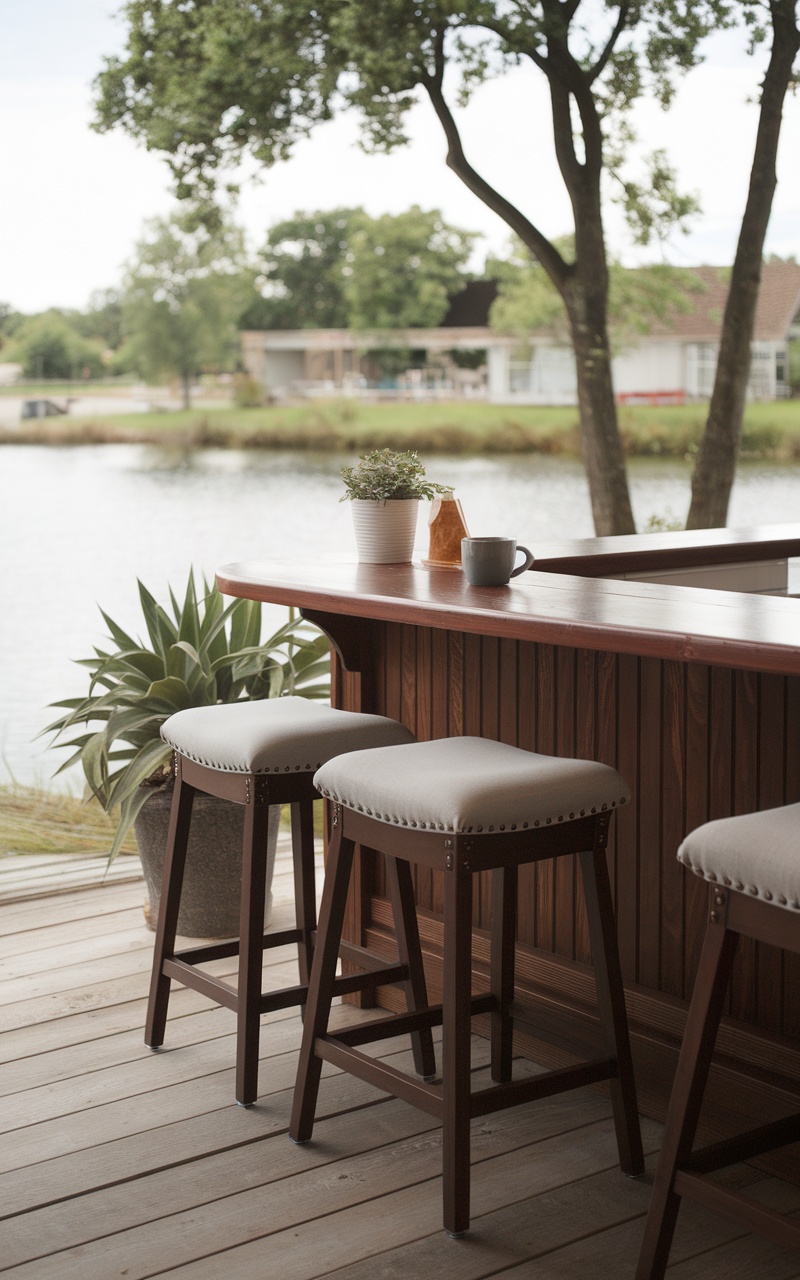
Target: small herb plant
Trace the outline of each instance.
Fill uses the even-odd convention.
[[[443,486],[427,480],[425,471],[416,451],[395,451],[387,448],[363,454],[356,466],[344,468],[341,473],[345,486],[345,493],[340,500],[362,500],[375,501],[419,499],[432,499],[439,494],[450,492],[452,486]]]

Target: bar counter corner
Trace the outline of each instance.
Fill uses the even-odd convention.
[[[800,554],[800,526],[772,526],[766,530],[716,531],[716,535],[669,535],[669,540],[607,539],[555,547],[542,565],[501,588],[469,588],[459,571],[414,565],[363,565],[341,561],[236,563],[219,569],[216,581],[225,594],[296,606],[330,636],[333,645],[332,702],[343,708],[381,713],[401,720],[421,739],[468,734],[493,738],[543,753],[596,759],[617,767],[632,785],[633,801],[615,815],[609,857],[641,1109],[663,1120],[705,926],[707,886],[684,871],[674,855],[685,834],[709,819],[800,801],[800,600],[606,578],[647,560],[687,565]],[[794,1111],[787,1082],[800,1080],[800,957],[743,940],[737,960],[707,1100],[703,1135],[711,1140]],[[518,1001],[535,1009],[519,1051],[547,1066],[564,1066],[597,1047],[589,946],[579,883],[570,859],[522,868],[517,953]],[[391,914],[379,861],[368,852],[359,855],[346,932],[355,943],[392,954]],[[432,999],[440,998],[442,888],[433,872],[417,869],[416,892]],[[475,991],[488,989],[489,883],[476,892],[474,924]],[[765,1167],[800,1181],[800,1159],[791,1148],[763,1160]]]

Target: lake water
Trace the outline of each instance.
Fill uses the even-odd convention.
[[[354,458],[327,454],[207,451],[186,454],[143,446],[112,445],[57,448],[18,446],[0,448],[0,546],[2,550],[2,611],[0,615],[0,779],[45,783],[62,757],[35,736],[54,716],[47,703],[86,692],[86,677],[72,660],[88,656],[106,635],[98,605],[125,627],[141,633],[136,577],[162,600],[168,583],[181,595],[190,567],[211,577],[219,564],[244,558],[355,554],[348,504],[340,503],[340,469]],[[473,535],[513,535],[536,551],[537,542],[558,537],[585,537],[593,534],[588,492],[581,465],[575,460],[530,455],[498,458],[433,457],[426,465],[431,479],[454,485]],[[800,467],[742,464],[734,489],[729,524],[742,526],[800,519]],[[676,461],[638,460],[630,465],[631,493],[639,527],[653,514],[683,522],[689,502],[689,467]],[[416,554],[427,550],[427,530],[421,516]],[[286,611],[274,610],[271,619],[278,626]]]

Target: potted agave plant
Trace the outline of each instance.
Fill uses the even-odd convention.
[[[360,561],[368,563],[390,563],[409,562],[412,557],[420,500],[451,492],[449,488],[427,480],[425,470],[416,452],[412,451],[397,452],[387,448],[363,454],[357,465],[343,469],[341,474],[345,484],[345,493],[340,501],[351,501],[358,556]]]
[[[160,739],[160,726],[170,715],[184,708],[293,694],[325,699],[329,693],[329,642],[321,632],[290,611],[289,621],[263,642],[260,604],[242,599],[226,605],[218,589],[205,583],[199,598],[192,572],[181,603],[170,589],[169,608],[162,607],[140,581],[139,594],[148,640],[132,637],[103,611],[110,639],[90,657],[79,662],[89,673],[89,694],[53,704],[65,712],[43,732],[55,734],[51,745],[74,748],[58,773],[79,762],[86,778],[87,800],[97,800],[105,811],[118,810],[118,825],[109,857],[114,859],[132,825],[135,831],[147,887],[146,919],[153,928],[157,917],[172,790],[171,749]],[[243,808],[212,796],[196,797],[178,931],[189,936],[228,937],[238,933],[243,823]],[[280,809],[271,810],[268,870],[273,864]]]

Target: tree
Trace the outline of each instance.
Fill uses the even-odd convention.
[[[73,322],[85,336],[102,342],[106,349],[115,351],[121,346],[123,339],[122,314],[122,299],[119,289],[115,288],[94,290],[90,296],[88,308],[85,313],[74,313]]]
[[[298,0],[255,6],[244,0],[127,0],[128,56],[109,58],[98,80],[98,129],[119,126],[169,156],[179,194],[209,202],[221,170],[248,152],[266,166],[287,156],[296,142],[340,109],[355,107],[363,117],[365,146],[387,151],[405,142],[404,117],[420,93],[426,94],[446,136],[448,167],[515,232],[552,281],[564,302],[575,352],[584,457],[597,532],[624,533],[634,529],[613,391],[607,319],[608,277],[601,190],[604,172],[615,174],[626,214],[643,241],[681,220],[694,206],[676,195],[671,171],[662,155],[653,155],[646,183],[626,178],[622,163],[633,136],[630,111],[649,85],[665,106],[673,93],[672,73],[696,65],[700,40],[727,16],[729,0],[611,0],[590,6],[579,0],[464,0],[456,6],[440,0],[320,0],[311,8]],[[573,210],[576,253],[568,262],[534,220],[545,212],[543,205],[529,218],[470,165],[459,131],[452,102],[464,102],[477,84],[522,60],[541,71],[548,84],[556,155]],[[534,140],[543,122],[529,118],[518,130],[520,141]]]
[[[258,258],[262,267],[261,296],[247,310],[241,319],[242,328],[289,329],[318,328],[346,328],[349,322],[348,307],[344,291],[347,255],[355,221],[366,216],[360,209],[342,207],[328,211],[300,212],[270,228],[265,246]]]
[[[124,355],[132,367],[149,380],[177,375],[182,383],[184,408],[189,408],[191,383],[202,369],[228,369],[235,363],[238,352],[237,320],[254,293],[254,272],[248,265],[242,231],[226,224],[211,233],[182,214],[169,219],[151,219],[123,281],[123,323],[127,338]]]
[[[103,372],[102,349],[100,345],[84,338],[63,314],[53,310],[25,319],[14,331],[13,336],[3,350],[3,360],[21,363],[26,377],[73,380],[86,375],[98,378]]]
[[[777,181],[776,164],[784,101],[794,76],[794,64],[800,44],[795,0],[770,0],[764,5],[746,0],[742,7],[752,23],[757,21],[758,12],[768,8],[772,31],[772,47],[761,93],[760,114],[749,185],[723,319],[715,380],[706,424],[692,477],[692,498],[687,524],[688,528],[725,526],[739,452],[765,237]],[[760,40],[766,33],[757,26],[753,37]]]
[[[465,281],[463,273],[475,238],[473,234],[445,224],[438,210],[425,211],[416,206],[404,213],[373,218],[360,208],[341,208],[326,212],[299,213],[271,228],[262,255],[262,297],[249,308],[241,320],[241,327],[287,329],[428,327],[438,324],[447,310],[450,295]]]
[[[426,211],[415,205],[405,213],[374,218],[362,217],[355,222],[350,239],[344,291],[350,327],[357,329],[381,329],[437,326],[446,314],[450,297],[465,281],[465,268],[476,237],[472,234],[446,225],[438,210]]]

